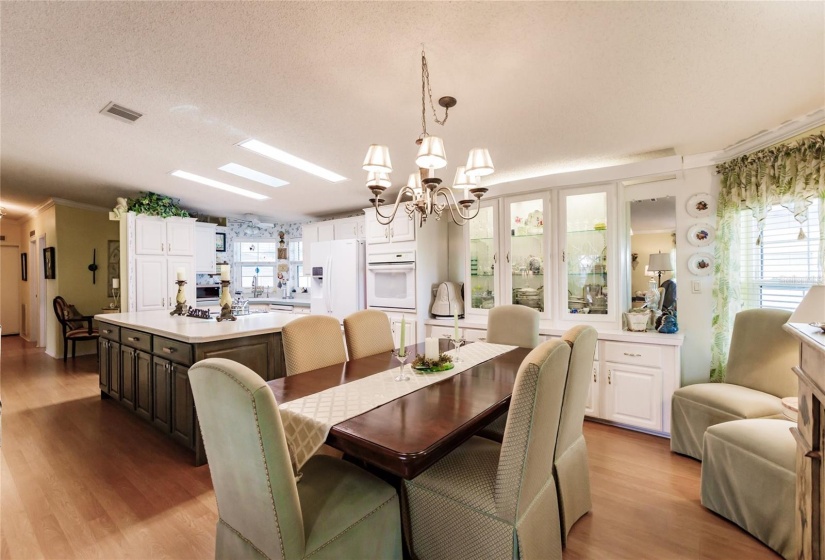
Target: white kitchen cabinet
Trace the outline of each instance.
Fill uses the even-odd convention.
[[[317,224],[318,233],[317,238],[318,241],[331,241],[336,239],[335,236],[334,221],[329,221],[323,222]]]
[[[464,328],[462,335],[467,342],[471,342],[486,339],[486,330],[478,329]]]
[[[170,217],[165,220],[166,224],[166,254],[172,256],[186,256],[193,257],[195,254],[195,221],[190,218],[186,218]]]
[[[311,275],[311,245],[318,241],[318,223],[311,223],[302,225],[302,243],[303,265],[303,269],[304,275]]]
[[[374,245],[400,242],[415,241],[415,236],[416,224],[413,220],[409,219],[405,212],[400,208],[394,220],[388,225],[382,225],[377,219],[375,210],[372,208],[364,209],[365,217],[365,223],[364,228],[365,234],[365,238],[367,245]],[[386,214],[389,210],[384,209],[381,211]]]
[[[334,240],[359,239],[359,219],[355,218],[350,219],[332,220]]]
[[[303,271],[306,276],[311,275],[311,246],[314,242],[347,239],[364,239],[364,220],[359,217],[353,217],[314,223],[303,224],[302,231]]]
[[[203,223],[196,223],[195,228],[195,268],[197,273],[212,274],[216,273],[216,247],[215,243],[216,225]]]
[[[452,328],[440,326],[429,326],[427,330],[427,337],[443,338],[452,337],[454,333],[454,329]],[[459,329],[459,333],[461,333],[461,329]]]
[[[599,362],[594,359],[589,385],[587,399],[585,405],[585,415],[592,417],[599,417]]]
[[[167,259],[163,256],[137,256],[135,265],[136,302],[136,311],[164,310],[167,306]]]
[[[163,218],[152,216],[148,216],[140,215],[135,218],[135,253],[138,255],[166,255],[166,239],[167,231],[166,224]]]
[[[500,293],[499,253],[500,209],[499,200],[482,201],[478,215],[464,228],[465,242],[468,258],[466,264],[465,278],[469,280],[465,286],[465,313],[486,314],[493,306],[503,304]]]
[[[605,392],[605,403],[606,407],[604,418],[613,422],[659,432],[663,430],[662,421],[662,370],[658,369],[606,362],[605,366],[607,377],[607,384]]]

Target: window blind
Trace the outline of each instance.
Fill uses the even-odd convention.
[[[779,205],[772,207],[767,216],[761,243],[757,244],[757,222],[750,210],[742,209],[740,224],[740,292],[743,309],[768,307],[794,311],[811,285],[822,282],[822,271],[819,266],[820,222],[821,203],[817,200],[808,208],[808,220],[801,225],[789,210]],[[801,227],[804,237],[799,240]]]

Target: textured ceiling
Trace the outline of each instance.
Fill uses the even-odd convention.
[[[1,120],[0,198],[12,209],[38,203],[50,196],[113,207],[115,197],[147,189],[180,198],[185,207],[220,215],[252,213],[274,220],[291,220],[365,207],[368,195],[360,165],[369,143],[389,144],[395,166],[394,183],[399,185],[412,170],[420,124],[419,52],[422,41],[427,47],[434,98],[449,94],[459,99],[446,127],[429,126],[445,138],[450,166],[441,176],[449,180],[472,146],[488,146],[498,169],[493,182],[619,162],[667,149],[683,154],[711,151],[825,105],[824,3],[729,2],[383,3],[249,2],[241,3],[153,2],[1,2],[0,116]],[[254,137],[350,178],[335,185],[235,147],[237,142]],[[168,176],[177,168],[270,195],[270,200],[256,202]],[[291,182],[277,190],[229,175],[216,168],[233,161]],[[146,115],[132,126],[97,114],[111,100]]]

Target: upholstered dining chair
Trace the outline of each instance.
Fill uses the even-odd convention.
[[[414,557],[432,559],[522,558],[548,560],[561,558],[560,521],[555,481],[553,473],[554,452],[571,349],[565,341],[554,340],[543,343],[526,356],[517,373],[505,436],[502,444],[481,437],[473,437],[417,477],[404,483],[410,544]]]
[[[527,348],[535,348],[539,343],[539,312],[532,308],[517,304],[497,306],[491,309],[488,315],[488,324],[486,341],[491,343],[511,345]],[[507,419],[506,412],[482,430],[479,434],[501,443]]]
[[[294,375],[308,371],[344,362],[347,360],[343,337],[338,320],[332,317],[320,315],[309,315],[289,322],[282,328],[282,334],[287,376]]]
[[[586,443],[582,432],[586,402],[590,385],[598,333],[592,326],[580,325],[567,330],[561,338],[572,346],[569,368],[563,398],[558,436],[555,445],[554,473],[556,478],[561,519],[561,534],[563,543],[566,544],[569,531],[578,519],[590,511],[592,507]]]
[[[385,482],[349,463],[323,455],[314,456],[303,466],[300,479],[296,483],[278,407],[273,394],[262,378],[248,368],[231,360],[215,358],[200,361],[190,369],[189,376],[219,510],[215,556],[219,559],[281,559],[402,558],[399,499],[395,490]]]
[[[381,353],[392,351],[395,347],[389,319],[385,312],[374,310],[361,310],[346,317],[343,321],[346,344],[350,359],[356,359]]]
[[[703,437],[707,428],[720,423],[749,418],[783,418],[781,401],[783,397],[796,396],[798,391],[797,379],[791,368],[798,362],[799,345],[782,327],[792,314],[788,311],[776,309],[752,309],[739,312],[735,317],[724,383],[703,383],[685,386],[676,390],[672,396],[671,451],[702,460]]]
[[[66,302],[60,295],[53,299],[53,308],[58,321],[62,328],[63,344],[63,361],[67,362],[68,348],[69,342],[71,342],[72,350],[72,357],[74,360],[76,353],[76,342],[81,341],[97,340],[99,336],[98,330],[93,328],[93,316],[85,316],[81,314],[71,305]]]

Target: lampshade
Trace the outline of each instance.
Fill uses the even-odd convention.
[[[475,148],[470,151],[465,170],[466,175],[473,177],[479,177],[488,175],[494,173],[494,166],[488,150],[483,148]]]
[[[657,253],[650,255],[649,260],[648,270],[653,271],[672,271],[673,269],[671,262],[671,257],[669,253]]]
[[[423,190],[420,173],[411,173],[408,180],[407,186],[413,189],[416,196],[420,195]]]
[[[392,172],[392,166],[388,147],[386,146],[373,144],[369,147],[363,164],[362,169],[369,172],[384,173],[388,173]]]
[[[369,172],[366,185],[368,187],[377,186],[387,188],[391,187],[391,182],[387,173]]]
[[[457,167],[453,183],[453,188],[458,189],[466,189],[475,188],[477,185],[477,179],[473,177],[466,175],[464,166]]]
[[[422,140],[415,163],[421,168],[432,169],[439,169],[445,167],[447,164],[446,154],[444,144],[441,138],[434,136],[425,136]]]
[[[812,285],[788,321],[790,323],[800,323],[825,322],[825,285]]]

